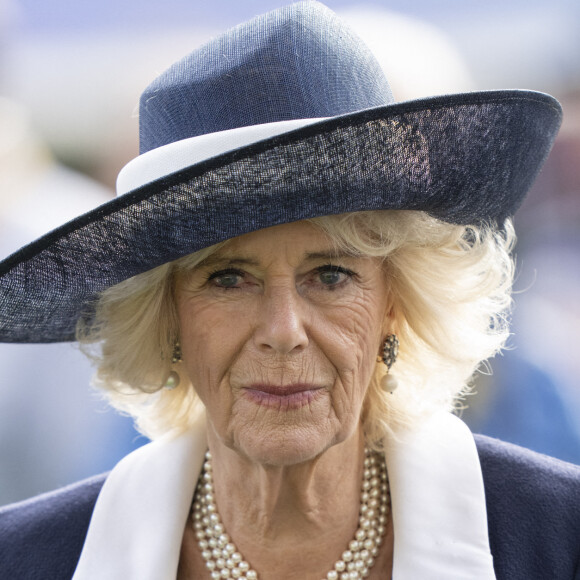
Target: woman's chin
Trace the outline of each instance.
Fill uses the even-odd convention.
[[[225,445],[251,461],[265,465],[276,466],[291,466],[309,461],[320,455],[330,447],[346,438],[353,429],[356,423],[354,415],[340,418],[335,413],[328,397],[319,392],[307,405],[300,397],[294,397],[280,405],[274,405],[271,399],[252,395],[242,397],[235,402],[228,420],[214,431]]]
[[[239,449],[250,461],[264,466],[277,467],[288,467],[305,463],[314,459],[321,454],[328,448],[328,444],[322,444],[318,445],[310,443],[306,444],[290,440],[283,443],[271,443],[267,444],[253,441]]]
[[[293,426],[279,426],[273,429],[269,429],[262,426],[258,429],[254,428],[244,429],[237,432],[233,438],[231,447],[236,451],[253,462],[274,467],[291,466],[310,461],[320,455],[340,439],[339,434],[335,432],[331,433],[325,430],[321,429],[320,425]]]

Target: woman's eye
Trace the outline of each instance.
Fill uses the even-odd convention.
[[[235,270],[224,270],[212,273],[208,278],[208,281],[214,285],[223,288],[234,288],[240,285],[243,281],[244,276],[242,272]]]
[[[345,268],[337,266],[324,266],[317,269],[319,280],[325,286],[334,287],[344,282],[354,274],[353,272]]]

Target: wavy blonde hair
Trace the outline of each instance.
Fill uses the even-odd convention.
[[[390,324],[400,339],[399,357],[392,370],[400,383],[393,395],[380,389],[380,379],[385,371],[384,365],[378,364],[368,389],[362,419],[368,443],[376,448],[393,427],[412,424],[441,409],[453,409],[462,395],[468,390],[471,377],[480,364],[500,350],[508,335],[508,320],[514,267],[510,252],[516,239],[510,220],[501,229],[491,226],[462,226],[445,223],[419,211],[388,210],[352,213],[307,220],[323,230],[339,248],[357,255],[381,258],[386,269],[392,306]],[[175,275],[197,265],[227,242],[223,242],[129,279],[103,292],[97,304],[95,320],[89,326],[78,324],[77,339],[97,362],[96,385],[105,391],[112,405],[135,418],[137,428],[152,439],[168,432],[186,430],[202,409],[193,384],[182,384],[172,391],[162,388],[171,370],[171,353],[180,330],[173,297]]]

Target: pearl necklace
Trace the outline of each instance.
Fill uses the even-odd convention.
[[[386,468],[383,457],[365,449],[365,454],[358,528],[355,533],[354,538],[323,580],[358,580],[367,577],[377,555],[385,533],[390,506],[390,498]],[[258,580],[258,574],[242,556],[227,534],[219,516],[215,500],[212,473],[211,454],[207,451],[205,461],[197,486],[192,507],[192,522],[201,553],[212,580],[225,579]]]

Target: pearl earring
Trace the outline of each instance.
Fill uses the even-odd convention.
[[[178,373],[176,371],[172,370],[169,375],[164,385],[164,388],[168,390],[172,390],[179,386],[180,381],[180,377]]]
[[[172,390],[179,386],[180,381],[180,377],[176,370],[172,370],[164,384],[164,388],[168,390]],[[174,346],[171,359],[172,364],[176,364],[182,362],[182,355],[180,343],[177,341]]]
[[[386,392],[392,393],[398,387],[398,381],[394,376],[389,373],[392,366],[396,361],[399,347],[399,340],[395,334],[389,334],[385,339],[383,346],[383,350],[380,359],[385,365],[387,368],[387,373],[381,378],[380,387]]]

